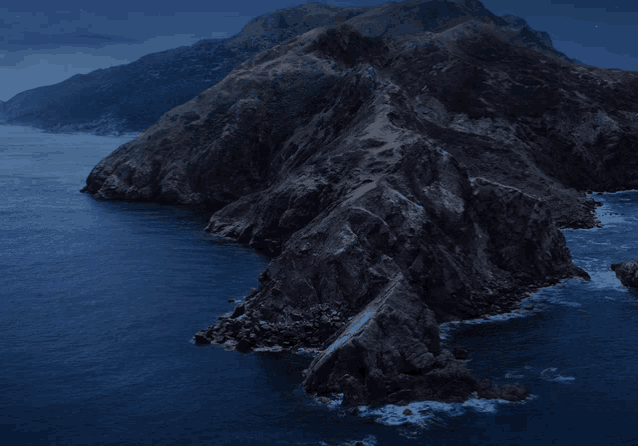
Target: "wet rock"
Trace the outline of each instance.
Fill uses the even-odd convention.
[[[238,352],[245,353],[250,352],[252,347],[250,341],[246,339],[240,339],[237,343],[235,347],[235,348]]]
[[[637,260],[628,262],[615,263],[611,265],[610,269],[615,272],[616,277],[620,280],[623,286],[634,288],[638,288],[638,258]]]
[[[325,397],[316,397],[315,399],[318,403],[326,405],[330,403],[331,401],[329,398]]]
[[[413,412],[411,410],[406,408],[403,412],[404,415],[408,416],[413,415]]]
[[[198,344],[210,344],[211,342],[207,337],[205,331],[198,331],[193,337],[194,341]]]
[[[370,400],[369,393],[366,388],[360,381],[347,374],[341,377],[339,384],[340,389],[344,394],[342,402],[342,406],[347,407],[367,405]]]
[[[244,305],[240,304],[241,305],[236,306],[231,316],[232,319],[235,319],[239,317],[245,313],[245,309]]]
[[[492,387],[491,381],[488,377],[478,381],[477,394],[479,398],[486,399],[502,399],[508,401],[522,401],[529,396],[529,389],[527,386],[519,384],[509,385],[503,385],[502,387],[496,388]]]

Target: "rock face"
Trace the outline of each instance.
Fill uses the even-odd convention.
[[[616,263],[612,264],[610,269],[615,272],[616,276],[621,282],[624,286],[634,288],[638,288],[638,259],[632,262],[628,262]]]
[[[83,191],[103,199],[148,200],[210,207],[213,212],[207,231],[242,242],[273,257],[254,288],[230,315],[194,336],[198,343],[225,343],[245,352],[261,347],[304,348],[320,351],[306,372],[303,388],[308,392],[320,395],[344,393],[344,405],[396,403],[419,400],[462,401],[474,394],[486,398],[521,399],[528,393],[522,385],[493,388],[488,380],[475,381],[462,360],[468,353],[457,349],[458,357],[440,346],[438,324],[513,310],[529,288],[547,286],[568,278],[590,278],[572,260],[560,227],[594,227],[596,202],[586,197],[586,189],[613,190],[637,187],[638,169],[631,150],[638,142],[637,74],[580,67],[553,53],[539,37],[478,9],[479,1],[445,1],[449,12],[461,4],[479,16],[433,32],[421,31],[392,38],[363,36],[353,25],[371,17],[401,16],[408,6],[443,2],[407,2],[384,5],[332,27],[320,27],[265,51],[240,64],[219,84],[162,116],[139,140],[124,144],[94,168]],[[413,14],[432,14],[432,10],[417,8]]]

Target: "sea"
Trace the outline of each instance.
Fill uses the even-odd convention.
[[[276,352],[239,353],[216,346],[195,346],[191,336],[230,310],[253,287],[269,259],[243,245],[205,233],[208,214],[203,210],[147,203],[101,201],[79,192],[92,168],[116,148],[137,136],[107,137],[81,133],[53,134],[28,127],[0,125],[0,441],[1,445],[355,445],[573,445],[638,445],[638,295],[621,285],[609,265],[638,258],[638,191],[593,196],[604,204],[596,210],[603,227],[598,229],[563,230],[575,264],[589,272],[592,281],[570,280],[532,295],[525,303],[526,310],[493,318],[441,326],[443,346],[462,346],[470,352],[468,365],[476,377],[491,377],[497,385],[518,382],[529,384],[531,395],[525,402],[471,400],[463,404],[415,403],[402,407],[362,408],[358,416],[341,407],[338,398],[325,406],[301,392],[302,372],[313,359],[306,355]]]

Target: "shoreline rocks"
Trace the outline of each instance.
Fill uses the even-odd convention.
[[[616,276],[621,282],[623,286],[635,289],[638,289],[638,259],[634,261],[615,263],[611,265],[610,269],[615,272]]]

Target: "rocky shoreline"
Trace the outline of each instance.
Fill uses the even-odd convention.
[[[445,2],[445,21],[432,20],[427,1],[415,2],[415,13],[427,29],[386,38],[370,31],[385,29],[402,18],[404,3],[385,4],[335,26],[312,29],[237,65],[223,81],[161,117],[140,139],[123,145],[93,168],[83,191],[99,198],[207,206],[213,213],[206,231],[244,243],[273,259],[259,277],[259,285],[228,315],[194,336],[197,343],[223,343],[245,353],[259,348],[314,349],[319,352],[306,371],[302,389],[315,396],[344,395],[342,404],[352,406],[429,400],[462,402],[473,396],[521,400],[529,393],[524,385],[496,387],[473,378],[462,357],[466,354],[441,348],[439,324],[512,311],[530,290],[575,278],[590,280],[587,273],[574,265],[560,228],[590,228],[600,225],[595,216],[596,201],[585,195],[591,189],[611,191],[638,187],[638,166],[629,148],[638,146],[637,74],[577,66],[549,46],[548,38],[494,16],[476,0]]]
[[[356,379],[349,375],[342,376],[337,390],[311,392],[318,402],[328,403],[339,393],[343,393],[342,406],[355,408],[362,405],[378,406],[388,404],[401,406],[418,401],[436,401],[450,403],[461,403],[471,398],[498,399],[509,401],[522,401],[529,396],[530,390],[527,385],[519,383],[497,387],[493,386],[490,379],[473,379],[465,361],[471,353],[462,348],[457,347],[450,349],[439,349],[429,372],[423,375],[422,381],[412,379],[402,383],[394,381],[396,392],[372,394]],[[346,325],[353,320],[353,316],[346,318],[339,313],[326,311],[321,317],[311,320],[298,315],[297,320],[289,325],[279,322],[272,324],[264,321],[240,320],[245,314],[245,302],[241,302],[231,314],[219,318],[216,324],[195,334],[193,338],[197,344],[217,344],[242,353],[266,351],[296,353],[316,359],[336,341]],[[546,287],[553,286],[565,280],[548,278],[505,295],[499,306],[495,305],[478,318],[483,318],[515,312],[521,309],[521,302]],[[590,280],[587,273],[566,279]],[[321,344],[322,334],[335,333]],[[252,288],[247,299],[255,295],[257,290]],[[310,387],[312,383],[303,382],[305,387]],[[439,392],[431,392],[434,387]],[[533,308],[526,304],[526,309]]]

